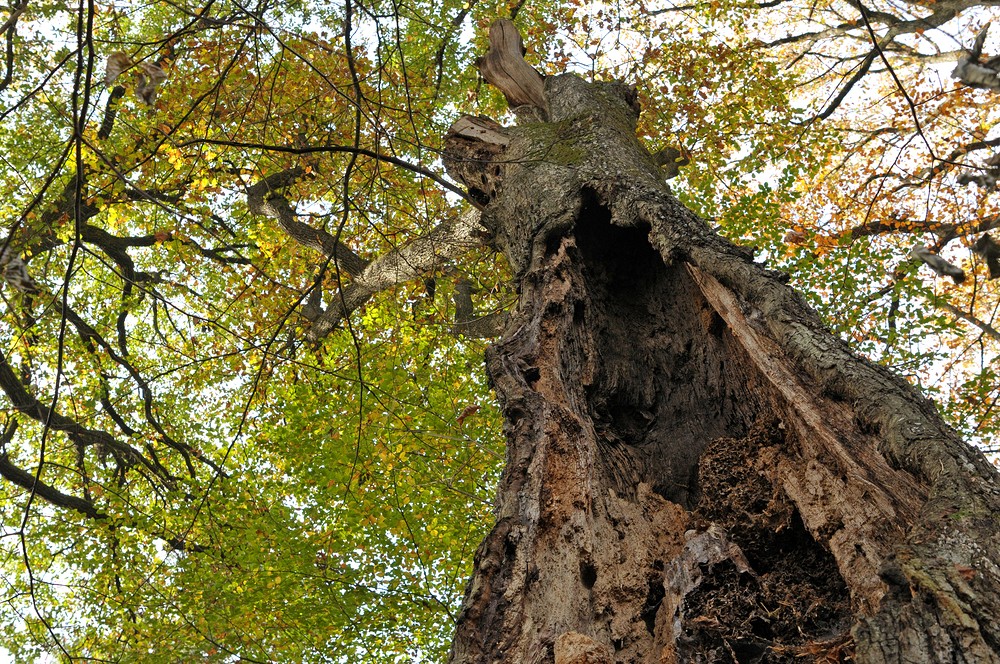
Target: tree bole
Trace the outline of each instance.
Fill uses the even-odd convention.
[[[1000,484],[992,467],[941,421],[932,404],[899,377],[855,355],[829,332],[781,276],[754,263],[749,252],[724,240],[672,196],[656,163],[635,137],[635,91],[619,83],[587,83],[570,74],[544,79],[544,121],[502,129],[504,140],[477,147],[467,135],[447,142],[447,163],[458,164],[461,178],[482,183],[483,222],[512,266],[522,296],[501,340],[487,352],[487,370],[505,416],[507,463],[499,488],[496,525],[479,549],[450,656],[450,662],[782,662],[786,661],[937,662],[1000,662]]]

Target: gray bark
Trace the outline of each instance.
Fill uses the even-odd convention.
[[[951,75],[969,86],[978,88],[1000,90],[1000,58],[992,58],[984,62],[980,59],[990,25],[988,22],[977,35],[972,49],[960,57]]]
[[[568,74],[544,80],[546,121],[506,129],[507,146],[483,170],[503,176],[486,198],[482,221],[514,268],[522,296],[500,342],[488,351],[487,368],[505,417],[507,464],[499,489],[496,526],[480,547],[452,648],[450,662],[792,662],[798,657],[861,662],[999,662],[1000,633],[1000,483],[993,468],[940,420],[933,405],[902,379],[857,356],[828,330],[780,275],[753,263],[750,253],[723,240],[672,196],[657,165],[634,135],[638,111],[633,90],[621,84],[590,84]],[[461,162],[468,145],[450,142],[451,159]]]

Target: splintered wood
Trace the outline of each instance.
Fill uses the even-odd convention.
[[[544,111],[546,107],[544,93],[543,76],[524,60],[525,49],[520,35],[511,21],[504,19],[495,22],[490,28],[489,37],[490,46],[487,52],[479,61],[479,70],[485,80],[501,91],[512,109],[522,106],[532,106]]]

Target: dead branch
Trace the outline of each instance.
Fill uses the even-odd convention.
[[[519,32],[511,20],[501,19],[493,23],[489,32],[489,49],[479,62],[479,70],[485,80],[501,91],[512,109],[525,106],[536,108],[545,116],[547,112],[542,75],[524,60],[525,48]]]

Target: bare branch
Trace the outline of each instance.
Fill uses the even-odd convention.
[[[81,425],[77,422],[46,407],[32,395],[28,391],[15,374],[2,351],[0,351],[0,388],[7,396],[16,410],[54,430],[63,432],[76,444],[82,446],[94,446],[120,456],[127,464],[141,462],[159,477],[168,482],[172,481],[170,475],[163,467],[157,467],[132,447],[116,439],[105,431],[90,429]]]
[[[844,238],[857,239],[862,237],[889,234],[908,233],[914,234],[932,232],[942,238],[952,238],[971,233],[981,233],[989,231],[1000,226],[1000,215],[986,216],[974,222],[959,222],[948,224],[940,221],[930,220],[919,222],[909,218],[900,216],[891,216],[887,218],[869,221],[831,236],[834,240],[839,241]]]
[[[45,483],[40,480],[36,480],[34,475],[12,464],[5,453],[0,452],[0,476],[14,484],[32,492],[47,502],[58,507],[73,509],[92,519],[105,519],[107,515],[97,510],[95,506],[86,499],[64,493]]]
[[[832,115],[853,88],[868,72],[872,64],[879,53],[878,48],[873,48],[865,57],[855,73],[843,86],[836,96],[827,107],[826,109],[807,122],[809,122],[820,119],[825,119]]]
[[[0,28],[5,37],[5,52],[4,57],[6,70],[3,78],[0,82],[0,91],[6,89],[13,80],[14,54],[14,40],[16,33],[16,25],[19,18],[27,6],[27,0],[22,0],[19,2],[16,1],[11,3],[10,15]]]
[[[25,489],[34,495],[57,507],[72,509],[91,519],[100,520],[107,519],[109,515],[99,510],[90,499],[67,494],[38,479],[34,475],[10,462],[5,446],[12,441],[17,428],[17,420],[12,420],[0,435],[0,476],[14,484]],[[209,550],[206,546],[189,543],[182,537],[171,536],[161,533],[153,533],[153,536],[162,538],[173,551],[202,552]]]
[[[481,207],[478,203],[471,199],[465,191],[431,171],[421,166],[393,156],[380,153],[368,149],[353,146],[331,145],[312,147],[296,147],[292,146],[213,139],[194,139],[178,144],[178,148],[196,145],[216,145],[272,152],[304,155],[320,153],[344,153],[367,157],[385,163],[391,164],[430,179],[444,188],[464,198],[477,207]]]
[[[947,311],[978,328],[985,334],[995,340],[1000,342],[1000,333],[990,324],[942,299],[935,300],[936,306]]]

